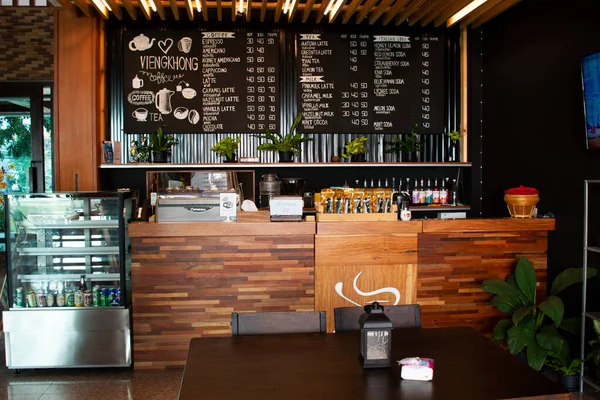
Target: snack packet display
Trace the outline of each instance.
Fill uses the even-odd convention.
[[[334,191],[331,189],[323,189],[321,192],[321,203],[323,211],[323,213],[333,213],[334,207]]]

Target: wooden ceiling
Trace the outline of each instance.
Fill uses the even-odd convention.
[[[243,19],[247,21],[274,22],[292,21],[312,24],[316,23],[357,24],[435,27],[445,26],[449,18],[473,0],[49,0],[53,5],[65,8],[75,14],[91,16],[99,15],[108,20],[111,13],[118,19],[123,19],[125,13],[132,19],[152,19],[155,13],[162,20],[179,19],[205,21],[234,21]],[[469,26],[476,28],[518,3],[521,0],[488,0],[457,23],[464,27]],[[245,11],[239,13],[240,5]],[[197,11],[198,5],[201,11]]]

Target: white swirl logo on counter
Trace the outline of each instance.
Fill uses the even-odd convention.
[[[393,305],[398,305],[400,301],[401,295],[399,290],[393,287],[386,287],[378,289],[368,292],[364,292],[358,288],[357,283],[358,279],[363,272],[364,271],[360,271],[355,277],[353,283],[353,287],[356,293],[361,296],[365,297],[377,295],[383,293],[389,293],[395,296],[395,300]],[[347,301],[359,307],[363,307],[364,306],[350,299],[343,294],[343,283],[340,281],[335,284],[335,290],[338,295]],[[381,303],[389,303],[389,301],[385,300],[372,300]]]
[[[155,96],[153,92],[148,90],[135,90],[128,94],[127,100],[130,104],[135,105],[149,105],[154,103]]]

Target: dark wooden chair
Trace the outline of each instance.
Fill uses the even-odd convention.
[[[384,306],[384,313],[390,320],[394,328],[417,327],[421,327],[420,316],[420,306],[417,304],[407,305]],[[335,332],[355,331],[360,329],[358,321],[360,317],[364,312],[364,309],[360,307],[345,307],[341,308],[334,308]]]
[[[281,334],[294,333],[326,333],[326,313],[323,311],[316,311],[302,312],[261,312],[241,313],[233,312],[231,322],[232,332],[232,336],[247,335]]]

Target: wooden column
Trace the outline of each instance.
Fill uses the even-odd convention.
[[[77,17],[65,10],[57,9],[55,13],[55,66],[54,99],[55,103],[54,116],[54,156],[55,190],[60,191],[93,191],[99,189],[98,168],[101,159],[100,146],[103,135],[103,114],[104,106],[102,101],[104,90],[104,58],[101,51],[103,34],[103,23],[99,18]]]

